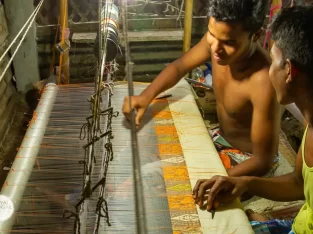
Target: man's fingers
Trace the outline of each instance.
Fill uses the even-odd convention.
[[[216,209],[220,206],[221,203],[215,199],[213,204],[213,208]]]
[[[128,96],[124,98],[123,108],[123,112],[128,122],[130,122],[132,119],[132,112],[134,109],[135,119],[135,123],[137,127],[139,126],[142,118],[149,104],[145,98],[140,96],[134,96],[128,97]],[[131,107],[130,104],[130,100],[131,102]]]
[[[200,207],[204,209],[204,200],[207,195],[207,209],[209,212],[212,208],[214,209],[218,208],[220,205],[234,200],[238,196],[240,196],[240,190],[236,189],[233,185],[233,181],[227,177],[215,176],[208,180],[198,180],[193,190],[193,198]],[[210,191],[207,193],[208,189]]]
[[[214,202],[217,196],[222,189],[224,189],[225,181],[226,180],[222,177],[218,177],[218,179],[216,179],[214,184],[211,187],[210,191],[208,195],[207,202],[207,210],[209,211],[213,208],[214,204]]]
[[[123,114],[126,116],[130,114],[129,98],[127,95],[124,99],[122,110]]]
[[[124,114],[125,118],[128,123],[132,122],[131,121],[131,114],[125,113]]]
[[[229,177],[227,178],[221,178],[221,187],[220,185],[221,190],[219,191],[218,195],[215,199],[214,202],[218,202],[220,204],[225,204],[231,202],[237,198],[241,196],[244,191],[244,190],[240,185],[240,183],[237,183],[235,182],[239,180],[239,178],[235,178],[235,179]]]
[[[138,110],[135,121],[137,126],[141,125],[140,124],[140,120],[141,122],[142,117],[144,114],[145,110],[142,108],[138,109]]]
[[[209,180],[205,180],[205,182],[201,183],[198,190],[198,204],[202,209],[204,200],[206,193],[206,192],[209,188],[210,190],[213,185],[214,187],[215,182],[215,178],[213,176],[213,178]]]
[[[198,191],[201,184],[205,181],[207,180],[204,179],[200,179],[200,181],[199,179],[194,187],[193,192],[193,199],[196,200],[198,199]]]
[[[130,122],[132,117],[132,111],[134,108],[136,103],[135,102],[133,97],[128,97],[127,95],[124,99],[123,107],[122,110],[125,117],[128,122]],[[130,98],[132,98],[132,102],[131,105],[133,106],[130,106]]]

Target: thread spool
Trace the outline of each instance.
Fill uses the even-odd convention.
[[[107,2],[103,7],[101,14],[101,19],[103,19],[102,21],[107,19],[111,19],[116,22],[118,22],[119,18],[119,12],[118,8],[115,4],[111,2]]]
[[[117,7],[117,6],[110,2],[105,4],[102,10],[101,15],[101,32],[103,41],[102,45],[103,44],[105,43],[105,36],[106,38],[106,62],[109,62],[115,59],[117,55],[118,51],[118,29],[119,11]],[[99,34],[97,34],[96,42],[95,47],[95,54],[97,58],[99,55]]]

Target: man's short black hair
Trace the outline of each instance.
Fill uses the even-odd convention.
[[[282,51],[283,57],[282,65],[286,64],[285,63],[286,59],[290,59],[299,69],[312,75],[313,71],[313,6],[297,6],[289,8],[285,8],[278,12],[274,18],[270,26],[269,26],[272,34],[272,38],[275,42],[275,45]]]
[[[244,30],[251,32],[251,34],[255,33],[262,28],[266,15],[269,9],[268,0],[209,0],[208,6],[208,17],[212,17],[216,20],[222,22],[238,22],[243,24]]]

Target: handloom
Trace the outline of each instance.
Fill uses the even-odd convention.
[[[167,92],[172,98],[156,100],[152,103],[143,120],[144,127],[138,129],[139,154],[142,166],[142,178],[144,186],[144,202],[146,207],[147,233],[253,233],[247,218],[238,201],[217,210],[213,221],[210,213],[198,209],[191,198],[192,189],[198,179],[203,178],[209,178],[214,175],[227,175],[207,131],[189,86],[183,79],[177,86]],[[83,168],[82,163],[85,154],[84,147],[84,142],[79,139],[81,132],[81,126],[86,122],[85,118],[89,112],[89,106],[86,100],[94,91],[93,84],[59,86],[47,127],[40,146],[38,156],[33,155],[36,162],[21,200],[20,208],[14,212],[12,233],[73,233],[75,224],[75,211],[74,206],[82,195]],[[113,159],[109,164],[108,171],[106,176],[105,197],[108,213],[104,212],[97,233],[136,233],[136,225],[133,188],[131,142],[128,127],[122,116],[112,119],[112,133]],[[97,220],[97,204],[99,200],[99,191],[90,198],[85,217],[79,220],[80,225],[85,225],[86,233],[94,233]],[[113,110],[120,110],[124,97],[127,93],[127,84],[116,84],[113,90],[112,103]],[[101,155],[106,151],[102,142],[98,141],[96,147],[97,155],[94,162],[93,181],[97,181],[101,176],[103,171]],[[146,84],[134,83],[135,93],[139,93],[145,88]],[[7,183],[3,187],[1,194],[8,188],[14,189],[20,185]],[[19,173],[19,168],[12,166],[10,174]],[[105,123],[100,123],[100,128],[105,130]]]
[[[189,84],[184,80],[162,95],[168,98],[155,99],[147,111],[140,128],[134,131],[134,120],[130,126],[119,113],[125,96],[139,93],[148,86],[142,83],[133,83],[131,75],[132,68],[127,40],[127,30],[124,30],[125,44],[126,70],[128,83],[113,83],[111,78],[115,61],[108,63],[107,48],[107,41],[109,34],[109,20],[105,20],[99,34],[98,71],[93,84],[62,85],[46,84],[21,146],[0,193],[0,233],[52,233],[94,233],[172,233],[176,234],[191,233],[240,233],[253,233],[249,222],[238,200],[217,210],[213,219],[209,212],[200,210],[195,204],[191,196],[193,187],[198,179],[209,178],[215,175],[227,175],[202,119]],[[110,18],[111,7],[104,7],[103,17]],[[124,29],[127,28],[127,7],[124,7]],[[99,1],[99,11],[103,8]],[[105,1],[111,6],[112,1]]]

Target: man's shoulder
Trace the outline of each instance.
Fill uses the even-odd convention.
[[[276,100],[276,94],[273,86],[271,81],[269,77],[270,62],[267,57],[266,55],[259,54],[259,62],[255,68],[255,69],[251,75],[250,80],[250,89],[251,99],[257,102],[257,104],[259,99],[267,99],[270,103],[271,101],[269,100]]]
[[[269,78],[269,71],[271,63],[270,58],[268,54],[263,48],[259,48],[251,60],[251,67],[253,67],[253,70],[251,74],[250,80],[251,80],[253,84],[260,85],[268,85],[272,86],[271,82]]]
[[[271,61],[269,56],[267,52],[262,48],[258,48],[253,57],[254,58],[251,58],[250,62],[252,66],[254,71],[252,73],[251,78],[257,82],[270,82],[269,77],[269,70],[271,65]]]
[[[272,86],[271,82],[269,78],[269,67],[265,66],[261,67],[260,67],[254,71],[253,72],[251,75],[250,80],[253,86],[254,85],[268,85]]]

